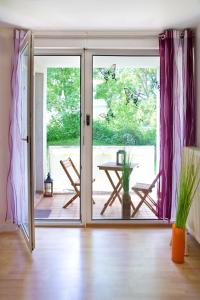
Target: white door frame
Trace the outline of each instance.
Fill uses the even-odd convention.
[[[27,137],[22,137],[24,143],[27,143],[27,167],[28,185],[27,189],[28,193],[28,200],[27,198],[28,204],[28,233],[23,223],[19,226],[22,232],[29,249],[31,252],[35,247],[35,241],[34,218],[34,196],[33,198],[34,192],[34,175],[33,160],[34,162],[33,153],[33,121],[34,123],[33,116],[33,108],[34,110],[33,100],[33,50],[32,52],[33,46],[33,41],[32,32],[28,31],[20,48],[20,66],[19,71],[21,72],[21,56],[27,48],[28,50],[28,58],[27,81],[27,104],[26,102],[27,108]],[[21,79],[21,74],[20,75],[20,81]],[[20,87],[21,89],[21,84]]]
[[[60,56],[70,55],[75,56],[81,56],[81,141],[80,145],[81,161],[81,197],[80,202],[81,206],[81,221],[76,220],[72,221],[67,220],[49,221],[36,222],[37,225],[47,226],[83,226],[87,224],[114,224],[147,223],[163,223],[163,221],[157,220],[116,220],[108,219],[104,220],[92,219],[92,202],[91,198],[92,192],[92,130],[92,119],[93,111],[92,113],[93,95],[93,55],[128,56],[158,56],[159,54],[158,49],[146,49],[142,50],[138,49],[130,49],[132,50],[122,49],[118,50],[114,49],[105,50],[107,49],[54,49],[43,48],[35,50],[35,56],[45,55]],[[86,116],[90,115],[90,125],[86,125]]]
[[[84,79],[85,73],[84,69],[85,71],[84,49],[35,49],[34,54],[35,57],[40,56],[80,56],[80,74],[81,78],[80,83],[81,81],[80,92],[80,115],[81,119],[80,140],[80,167],[81,185],[80,190],[81,188],[80,207],[80,220],[63,220],[65,219],[59,220],[36,220],[35,222],[36,226],[71,226],[78,227],[85,223],[85,215],[84,213],[85,209],[84,200],[83,202],[85,191],[85,181],[84,166],[83,168],[84,162],[84,155],[85,151],[84,150],[85,146],[84,139],[84,126],[85,104],[85,93],[84,95],[85,83]]]
[[[85,224],[119,224],[142,223],[147,223],[164,222],[157,220],[137,220],[133,219],[129,220],[117,219],[118,220],[108,219],[92,219],[92,167],[93,163],[92,161],[93,157],[92,136],[92,132],[93,100],[93,56],[97,55],[102,56],[149,56],[158,56],[159,54],[158,50],[130,50],[124,49],[118,50],[114,49],[112,50],[98,49],[90,50],[85,50],[85,118],[87,114],[90,115],[90,126],[85,126],[84,138],[85,142],[84,146],[86,155],[84,161],[84,169],[87,175],[85,178],[88,181],[84,183],[85,187],[84,201],[85,219],[84,218]]]

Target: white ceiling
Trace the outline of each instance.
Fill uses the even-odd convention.
[[[89,30],[87,31],[96,30],[161,30],[165,28],[193,27],[200,23],[200,0],[55,0],[0,0],[0,25],[13,25],[36,30]]]

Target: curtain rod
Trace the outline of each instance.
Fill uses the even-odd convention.
[[[175,32],[179,33],[180,38],[183,39],[185,35],[185,34],[189,29],[191,32],[193,37],[195,37],[195,34],[194,29],[190,29],[187,28],[183,29],[169,29],[173,32]],[[165,39],[167,31],[166,29],[165,31],[164,31],[158,35],[160,37],[158,38]]]

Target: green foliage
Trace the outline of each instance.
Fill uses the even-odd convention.
[[[78,138],[80,135],[80,69],[76,68],[47,68],[47,109],[51,116],[50,120],[47,126],[47,137],[48,143],[64,140],[70,140]]]
[[[134,127],[128,124],[125,125],[127,126],[123,126],[123,120],[121,128],[113,128],[112,123],[108,123],[104,121],[98,120],[93,123],[93,144],[98,145],[150,145],[154,145],[155,143],[156,128],[145,130],[139,129],[141,128]]]
[[[155,145],[156,141],[156,105],[157,83],[156,78],[157,70],[152,68],[120,68],[117,69],[116,80],[103,80],[99,70],[95,68],[94,75],[94,79],[103,81],[96,86],[95,99],[104,99],[107,105],[108,111],[105,117],[100,120],[95,121],[93,127],[93,139],[98,141],[100,136],[103,144],[117,145]],[[130,97],[128,98],[125,91],[126,87],[129,91]]]
[[[102,83],[97,85],[96,92],[96,99],[105,99],[109,104],[113,100],[121,99],[125,99],[126,97],[125,93],[124,88],[129,88],[133,91],[135,91],[135,98],[137,98],[138,102],[143,100],[147,100],[152,97],[156,100],[157,84],[157,73],[155,68],[117,68],[116,80],[109,80],[107,81],[103,80]],[[93,74],[95,79],[103,79],[101,74],[97,69]]]
[[[75,139],[79,137],[80,135],[80,118],[79,114],[75,113],[62,113],[52,117],[52,118],[47,128],[48,132],[47,139],[48,143],[50,143],[50,141],[55,141],[71,139]]]
[[[55,114],[59,114],[65,112],[78,112],[80,107],[80,68],[47,68],[47,107],[48,111]]]
[[[124,193],[128,193],[129,191],[130,176],[131,172],[131,158],[129,153],[126,158],[126,160],[122,168],[122,185],[124,192]]]
[[[177,203],[176,220],[176,227],[181,228],[185,228],[187,219],[190,209],[192,203],[198,187],[200,182],[200,159],[198,158],[195,164],[194,159],[194,152],[190,157],[188,151],[184,156],[182,160],[181,170],[179,184]]]
[[[93,73],[94,79],[101,81],[96,85],[94,98],[95,96],[96,101],[103,98],[106,102],[107,108],[107,113],[93,121],[93,143],[97,145],[154,145],[156,141],[156,97],[157,89],[156,74],[157,70],[152,68],[116,68],[116,80],[110,79],[105,81],[99,69],[95,68]],[[48,143],[53,144],[65,141],[76,141],[80,136],[80,69],[76,68],[48,68],[47,73],[47,106],[50,118],[47,129]],[[125,93],[125,88],[128,90],[129,94]]]

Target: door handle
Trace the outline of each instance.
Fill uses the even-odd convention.
[[[27,142],[28,144],[29,140],[28,135],[26,138],[22,138],[21,140]]]
[[[86,114],[86,125],[89,126],[90,124],[90,115],[88,114]]]

